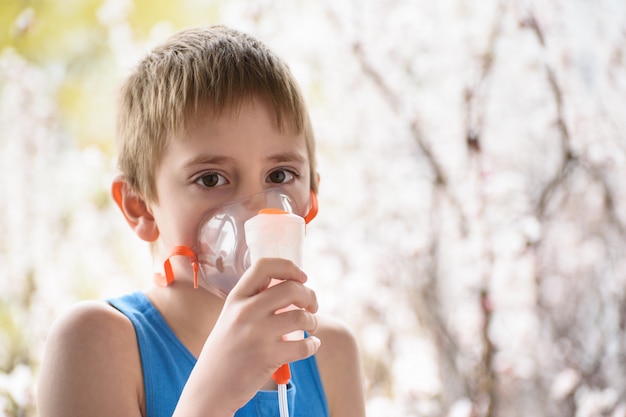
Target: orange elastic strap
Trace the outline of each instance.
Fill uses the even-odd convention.
[[[186,246],[175,246],[172,250],[167,258],[164,263],[165,279],[165,283],[157,281],[157,284],[164,286],[170,285],[175,279],[170,259],[175,256],[184,256],[189,258],[191,262],[193,268],[194,278],[194,288],[198,288],[198,274],[199,266],[195,252],[190,248]]]
[[[307,224],[317,216],[319,210],[317,197],[315,192],[311,191],[310,193],[311,197],[311,208],[304,218],[305,220],[305,224]]]

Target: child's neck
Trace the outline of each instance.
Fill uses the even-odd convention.
[[[205,341],[212,330],[224,304],[224,300],[204,289],[194,289],[192,284],[175,282],[167,287],[153,287],[146,291],[146,295],[159,311],[179,339],[196,358],[199,356]]]

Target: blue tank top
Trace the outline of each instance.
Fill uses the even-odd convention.
[[[107,300],[110,304],[130,319],[136,332],[143,371],[146,407],[146,417],[171,417],[176,406],[183,388],[196,362],[195,358],[176,336],[155,307],[143,292],[135,292],[124,296]],[[329,417],[328,408],[316,361],[313,357],[290,364],[292,377],[287,388],[289,412],[291,417]],[[277,391],[259,391],[247,404],[236,413],[234,417],[275,417],[279,415]]]

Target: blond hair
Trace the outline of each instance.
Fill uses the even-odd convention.
[[[283,129],[287,121],[305,136],[311,172],[311,188],[316,192],[315,142],[307,110],[301,93],[287,65],[261,42],[241,32],[221,26],[181,30],[162,45],[154,49],[137,67],[122,87],[118,121],[118,160],[119,168],[133,190],[149,201],[157,201],[155,175],[168,141],[175,135],[186,130],[202,108],[208,104],[218,117],[225,110],[236,108],[246,99],[256,96],[266,99],[273,106],[278,128]]]

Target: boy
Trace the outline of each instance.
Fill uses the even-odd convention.
[[[259,259],[232,286],[221,293],[198,265],[207,248],[195,242],[205,214],[250,197],[276,191],[289,197],[301,215],[314,210],[318,178],[315,168],[313,136],[303,99],[288,68],[270,51],[253,38],[222,26],[181,31],[146,57],[123,86],[118,128],[121,175],[113,181],[112,194],[129,225],[141,239],[151,243],[154,256],[165,267],[157,277],[157,286],[110,301],[81,303],[57,322],[50,331],[39,382],[38,406],[41,417],[102,416],[278,416],[278,404],[272,373],[283,363],[293,364],[288,391],[292,416],[356,417],[365,415],[362,381],[356,343],[348,331],[336,323],[316,315],[316,294],[305,286],[306,276],[293,262],[276,258]],[[309,336],[297,341],[285,341],[281,335],[303,329]],[[300,309],[276,313],[291,304]],[[272,277],[280,280],[280,284],[269,287]]]

